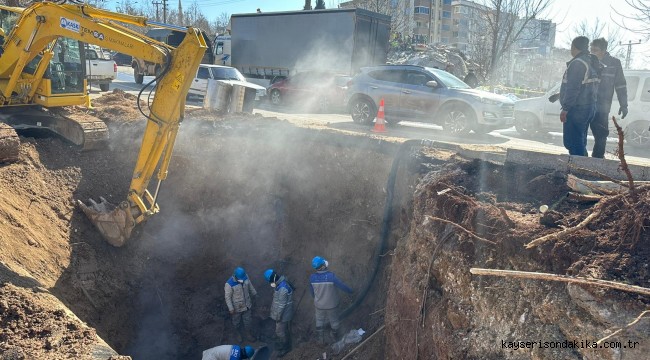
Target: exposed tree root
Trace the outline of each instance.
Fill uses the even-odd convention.
[[[573,283],[611,288],[624,291],[650,296],[650,288],[646,288],[607,280],[593,279],[546,273],[530,272],[505,270],[476,268],[470,268],[470,273],[477,275],[481,275],[507,277],[512,277],[530,279],[535,279]]]
[[[599,345],[606,340],[633,326],[641,320],[646,314],[650,314],[650,310],[645,310],[633,321],[628,324],[624,327],[617,330],[611,334],[597,341],[597,345]]]
[[[633,178],[628,166],[625,158],[624,145],[624,133],[622,128],[618,124],[616,120],[615,116],[612,116],[612,120],[616,128],[618,136],[618,149],[617,154],[621,163],[621,170],[625,172],[628,180],[630,192],[634,197],[636,196],[635,191],[635,187]]]
[[[586,227],[589,223],[600,215],[601,210],[602,206],[598,206],[604,203],[599,202],[594,209],[594,211],[581,222],[577,225],[573,227],[568,228],[561,231],[543,236],[533,240],[524,246],[528,249],[538,246],[549,241],[556,240],[576,232]]]
[[[469,235],[474,238],[480,241],[491,244],[492,245],[496,245],[496,243],[487,239],[484,238],[477,235],[471,231],[458,224],[451,221],[436,217],[432,216],[426,216],[426,218],[430,220],[437,221],[452,225],[453,226],[461,230]]]

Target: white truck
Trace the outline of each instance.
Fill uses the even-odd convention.
[[[108,91],[112,81],[117,78],[117,65],[108,52],[103,51],[101,48],[88,45],[85,51],[86,69],[86,74],[87,80],[91,85],[98,84],[102,92],[103,91]]]

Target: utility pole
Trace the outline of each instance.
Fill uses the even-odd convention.
[[[178,3],[178,13],[179,21],[178,25],[184,26],[183,25],[184,23],[182,6],[181,1],[182,0],[179,0]],[[195,21],[196,19],[196,13],[195,15]],[[196,12],[196,8],[195,6],[195,10]]]
[[[169,0],[162,0],[163,10],[163,22],[166,23],[167,23],[167,1]]]
[[[158,1],[154,1],[152,4],[155,6],[156,10],[156,21],[158,22],[160,21],[159,10],[159,5],[162,5],[162,2]]]
[[[619,45],[623,45],[628,47],[627,52],[625,67],[625,69],[629,69],[630,68],[631,54],[631,48],[633,45],[637,45],[642,43],[641,39],[637,42],[633,43],[630,41],[626,44],[619,42]]]
[[[428,39],[427,43],[429,44],[431,44],[433,43],[432,38],[433,18],[433,1],[435,0],[430,0],[429,14],[428,35]]]

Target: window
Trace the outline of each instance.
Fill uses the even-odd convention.
[[[397,83],[401,82],[401,76],[402,72],[398,70],[379,70],[371,72],[368,75],[372,78],[377,79],[375,80],[390,82]]]
[[[454,38],[458,38],[459,37],[459,33],[458,31],[454,31],[452,35]]]
[[[210,72],[208,68],[204,67],[200,67],[198,70],[197,74],[197,78],[202,79],[210,79]]]
[[[464,6],[455,6],[454,9],[454,13],[468,14],[468,8]]]
[[[444,43],[449,43],[449,39],[444,37],[442,39],[441,37],[441,42]]]
[[[429,8],[428,7],[420,6],[415,6],[414,14],[429,14],[430,12]]]
[[[449,11],[443,11],[442,13],[442,17],[445,18],[451,18],[451,12]]]
[[[443,31],[450,31],[451,29],[450,25],[446,24],[442,24],[441,29]]]
[[[628,101],[633,101],[635,98],[639,82],[639,77],[633,76],[635,77],[626,77]]]
[[[428,81],[433,80],[431,77],[421,72],[417,71],[414,71],[410,70],[412,71],[407,71],[406,76],[405,83],[407,84],[421,86],[425,86],[425,85]]]
[[[451,5],[452,0],[443,0],[443,4],[446,5]]]
[[[643,89],[640,96],[640,100],[644,102],[650,102],[650,78],[647,78],[644,83],[643,88]],[[631,84],[628,84],[628,90],[630,85]]]

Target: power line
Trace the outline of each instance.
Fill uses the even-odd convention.
[[[642,43],[642,40],[637,41],[639,42],[632,43],[630,40],[627,44],[620,42],[619,41],[619,45],[628,46],[626,59],[625,69],[629,69],[630,65],[631,57],[631,47],[634,45],[638,45]]]
[[[160,21],[159,12],[159,8],[158,6],[163,4],[163,3],[159,1],[155,1],[151,3],[155,6],[156,10],[156,21]]]

